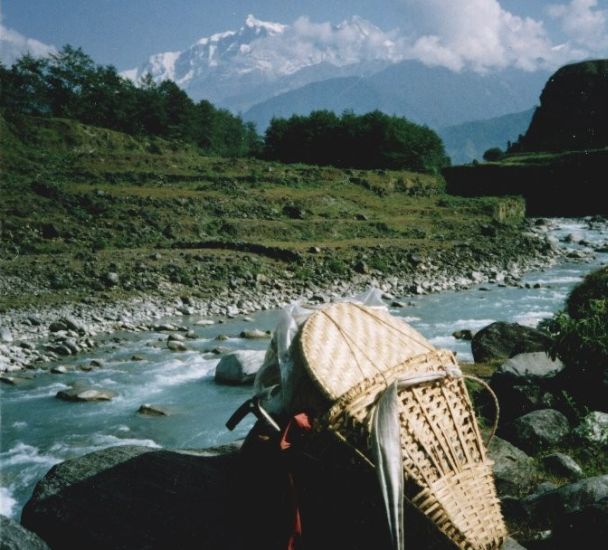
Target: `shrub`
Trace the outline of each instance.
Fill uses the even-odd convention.
[[[608,410],[608,266],[586,276],[584,281],[571,292],[567,301],[567,312],[560,312],[544,325],[554,334],[555,342],[552,353],[557,356],[565,363],[564,378],[565,389],[573,395],[578,402],[597,410]]]
[[[501,160],[504,156],[503,152],[499,147],[494,147],[485,151],[483,155],[483,159],[488,162],[493,162]]]
[[[592,309],[597,308],[596,301],[608,299],[608,266],[605,266],[587,276],[584,281],[572,290],[567,300],[567,307],[568,315],[575,319],[581,319],[592,313]]]

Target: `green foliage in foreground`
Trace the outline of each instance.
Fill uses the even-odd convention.
[[[361,115],[346,112],[339,116],[329,111],[316,111],[307,116],[294,115],[288,119],[273,119],[265,134],[265,154],[268,159],[291,163],[298,162],[321,165],[332,165],[337,167],[367,169],[382,168],[432,173],[449,164],[441,139],[433,130],[413,123],[402,117],[392,116],[376,111]]]
[[[554,354],[565,362],[569,387],[576,398],[584,404],[596,409],[608,410],[608,405],[606,391],[608,383],[605,379],[608,368],[608,265],[588,275],[583,282],[572,291],[567,301],[567,312],[560,312],[546,324],[555,337]]]

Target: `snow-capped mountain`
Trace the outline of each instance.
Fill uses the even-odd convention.
[[[155,80],[172,79],[195,99],[208,99],[215,103],[237,110],[243,110],[262,100],[312,82],[336,76],[366,75],[400,59],[399,49],[392,33],[385,32],[362,18],[354,16],[338,25],[311,22],[306,18],[300,18],[291,25],[261,21],[249,14],[240,30],[224,32],[200,39],[185,51],[167,52],[156,54],[138,68],[126,71],[122,74],[136,81],[148,72]]]

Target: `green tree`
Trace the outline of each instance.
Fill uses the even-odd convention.
[[[83,100],[88,88],[94,84],[95,65],[92,59],[79,48],[74,48],[67,44],[57,54],[51,54],[46,79],[48,85],[51,111],[55,116],[59,116],[80,119],[91,106],[86,104]]]
[[[504,153],[501,149],[497,147],[493,147],[485,151],[483,155],[483,159],[488,162],[495,162],[500,160],[504,157]]]
[[[50,111],[48,85],[46,81],[46,73],[48,69],[48,60],[35,58],[27,54],[22,57],[9,69],[2,67],[1,75],[1,85],[0,104],[7,115],[15,114],[40,115],[46,114]]]

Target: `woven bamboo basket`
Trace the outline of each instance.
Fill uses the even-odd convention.
[[[492,470],[463,378],[449,373],[459,372],[454,355],[448,351],[435,349],[425,338],[404,322],[383,311],[348,303],[338,303],[313,313],[302,328],[299,340],[301,359],[308,374],[324,396],[332,405],[318,423],[322,429],[328,429],[371,461],[369,437],[373,410],[382,392],[394,381],[400,381],[405,377],[422,379],[439,374],[439,378],[398,389],[401,458],[406,482],[406,498],[433,522],[458,548],[470,550],[496,549],[501,547],[506,536],[506,530],[496,493]]]

